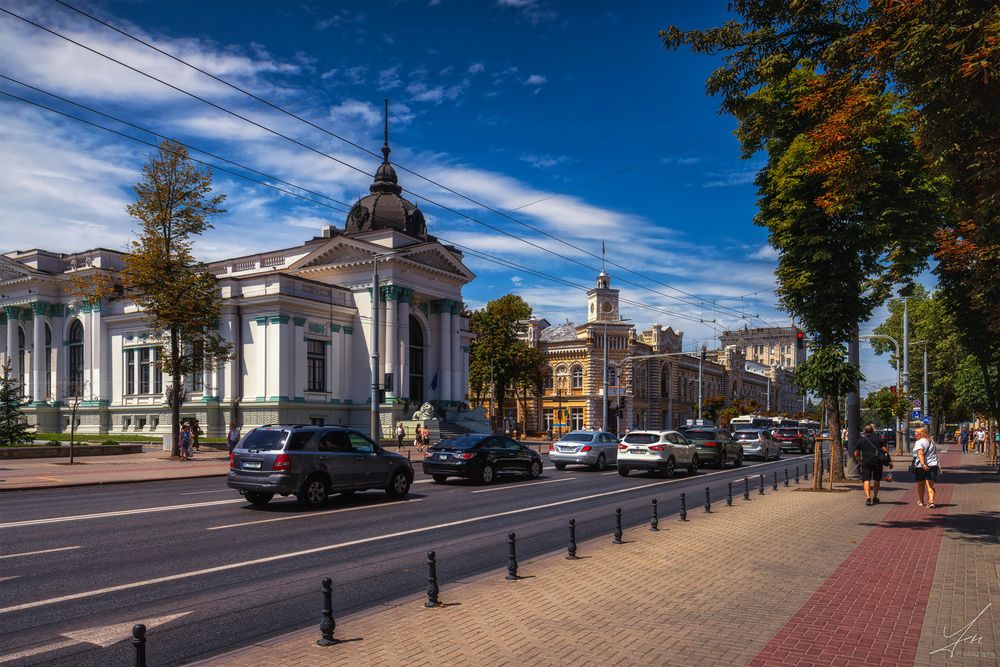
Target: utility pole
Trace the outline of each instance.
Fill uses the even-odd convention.
[[[909,402],[910,382],[909,349],[908,297],[902,297],[904,303],[903,324],[903,394]],[[906,420],[904,451],[910,452],[910,422],[908,414]]]
[[[848,441],[845,443],[850,477],[859,476],[859,470],[853,455],[860,435],[861,427],[860,388],[856,383],[847,394],[847,419]],[[853,325],[848,346],[848,362],[860,368],[860,343],[858,325]]]
[[[699,393],[698,398],[698,420],[702,419],[703,384],[703,367],[707,352],[707,347],[703,344],[701,348],[699,359],[698,390]]]
[[[894,345],[896,352],[897,388],[899,386],[901,381],[900,348],[899,342],[893,337],[886,335],[872,335],[857,336],[859,340],[869,340],[878,338],[890,340]],[[897,450],[901,450],[899,436],[901,428],[899,416],[897,414],[896,419]]]
[[[923,387],[922,410],[922,416],[929,416],[929,390],[928,381],[929,377],[928,364],[928,341],[924,340],[914,341],[914,345],[923,345]]]
[[[609,361],[608,356],[607,322],[605,320],[604,325],[603,348],[603,385],[602,400],[603,404],[602,417],[602,429],[608,432],[608,413],[609,407],[608,384],[608,365]]]

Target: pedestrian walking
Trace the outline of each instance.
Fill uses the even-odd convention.
[[[181,427],[181,431],[179,437],[178,445],[180,457],[183,460],[188,460],[192,458],[192,440],[190,428],[187,422],[184,422]]]
[[[986,433],[985,429],[981,427],[976,431],[975,437],[976,447],[976,451],[981,454],[985,453]]]
[[[399,423],[397,427],[396,433],[397,443],[397,450],[401,451],[406,433],[405,428],[402,423]]]
[[[970,440],[969,431],[967,427],[963,426],[961,429],[959,439],[962,451],[964,452],[969,451],[969,446]]]
[[[429,429],[425,424],[421,430],[421,437],[423,444],[423,448],[425,452],[430,445],[430,433]]]
[[[932,508],[936,507],[935,502],[935,490],[934,485],[940,472],[940,465],[936,446],[926,429],[922,427],[916,430],[917,440],[913,447],[913,461],[911,465],[911,470],[914,474],[917,486],[918,498],[918,505]]]
[[[854,451],[854,456],[860,463],[860,468],[866,499],[865,505],[870,506],[880,503],[878,495],[883,474],[883,466],[887,465],[891,471],[892,464],[887,445],[882,444],[876,437],[874,424],[869,423],[865,426]]]
[[[227,433],[227,438],[228,448],[230,453],[235,449],[241,437],[240,430],[235,421],[231,421],[229,425],[229,429]]]

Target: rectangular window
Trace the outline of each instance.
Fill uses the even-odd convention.
[[[125,395],[133,395],[136,393],[135,380],[135,373],[136,353],[136,349],[129,349],[125,351],[126,364],[125,365]],[[72,347],[71,352],[72,355]]]
[[[159,365],[161,352],[160,348],[153,348],[151,361],[153,382],[152,394],[162,394],[163,390],[162,383],[162,371]]]
[[[151,356],[151,348],[140,348],[138,351],[139,361],[139,381],[138,394],[150,394],[150,381],[151,377],[149,361]]]
[[[570,409],[570,428],[573,430],[582,430],[584,422],[584,409],[581,407],[574,407]]]
[[[545,431],[550,431],[553,429],[554,419],[554,410],[551,408],[545,408],[543,411],[543,423]]]
[[[307,339],[307,378],[306,391],[315,392],[325,392],[326,360],[326,347],[323,340],[319,340]]]
[[[199,342],[193,343],[191,352],[192,358],[192,368],[196,369],[191,374],[191,387],[193,392],[199,392],[204,390],[204,375],[202,371],[204,363],[203,345]]]

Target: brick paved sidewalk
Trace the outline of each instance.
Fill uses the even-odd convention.
[[[225,475],[228,471],[228,452],[203,448],[190,462],[170,458],[169,453],[158,451],[96,457],[80,457],[74,465],[69,465],[66,458],[22,459],[0,460],[0,491],[7,491],[72,486],[79,486],[162,480]]]
[[[206,665],[508,665],[745,665],[749,664],[858,665],[996,665],[1000,641],[1000,613],[988,607],[972,627],[981,643],[959,646],[953,659],[935,650],[952,641],[943,636],[971,621],[978,611],[998,598],[997,487],[970,455],[947,454],[938,511],[916,507],[911,477],[904,471],[881,491],[882,504],[867,508],[859,491],[830,494],[804,493],[786,489],[734,500],[734,508],[714,504],[712,515],[693,510],[688,523],[666,518],[656,534],[642,527],[626,531],[624,545],[611,545],[611,537],[580,544],[581,561],[566,561],[560,552],[521,566],[520,573],[532,578],[507,583],[502,568],[470,582],[441,582],[441,608],[424,609],[422,595],[337,620],[337,638],[350,641],[326,648],[316,646],[318,625],[202,662]],[[661,504],[674,499],[664,493]]]

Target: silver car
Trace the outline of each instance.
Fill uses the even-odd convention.
[[[766,461],[772,458],[776,460],[781,458],[781,449],[779,443],[773,438],[770,430],[764,429],[737,430],[733,435],[734,439],[743,447],[743,456],[760,458]]]
[[[558,441],[550,445],[549,452],[549,458],[556,470],[563,470],[569,464],[578,464],[587,465],[596,470],[603,470],[609,465],[614,465],[617,460],[617,449],[618,439],[612,434],[607,432],[579,430],[570,432]]]

